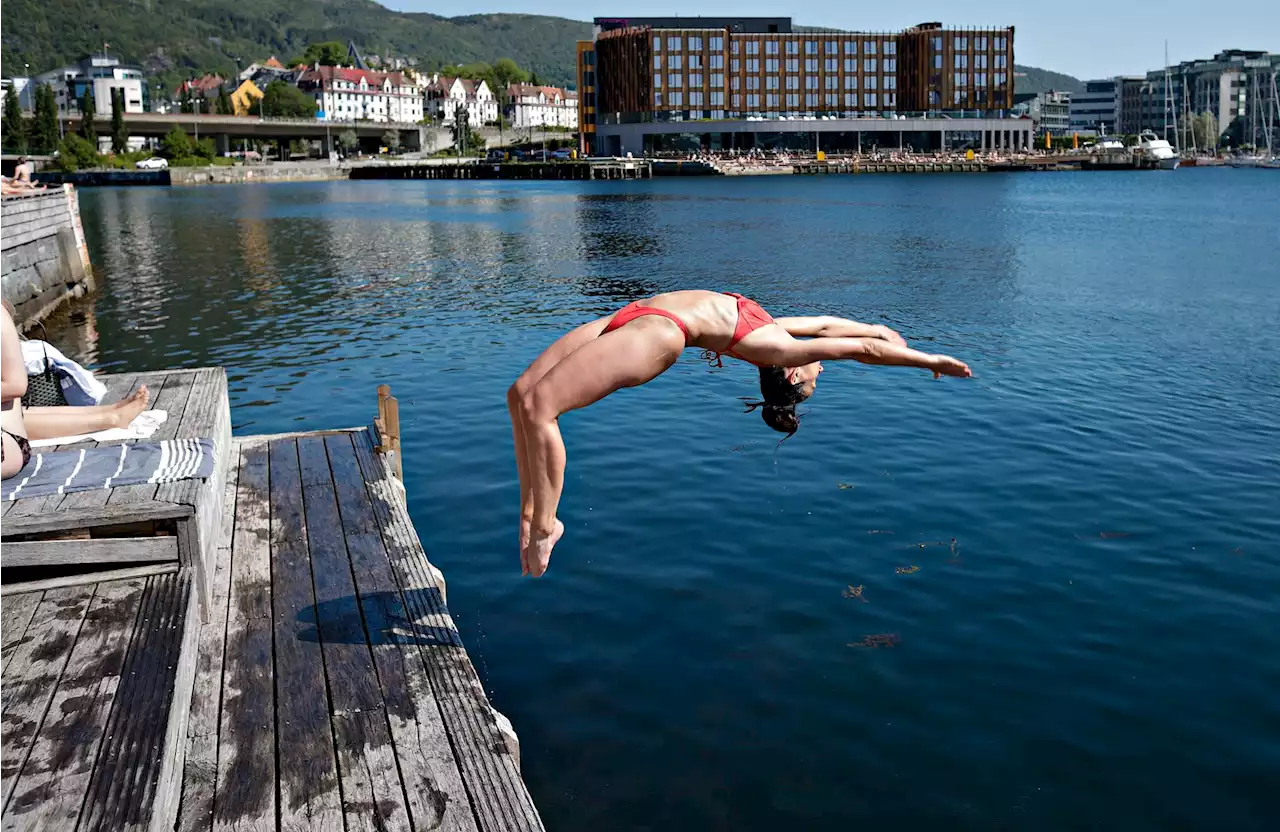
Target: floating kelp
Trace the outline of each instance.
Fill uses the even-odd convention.
[[[919,571],[920,567],[917,565],[912,565],[908,566],[900,566],[895,568],[895,573],[900,575],[907,574],[911,574]]]
[[[862,585],[855,586],[849,585],[842,593],[843,597],[852,599],[855,598],[864,602],[865,604],[867,602],[863,595],[864,586]]]
[[[865,648],[872,649],[897,647],[900,644],[901,640],[897,634],[891,633],[866,635],[860,641],[850,643],[846,646],[853,648]]]
[[[837,487],[842,490],[851,490],[856,488],[856,486],[850,483],[840,482]]]

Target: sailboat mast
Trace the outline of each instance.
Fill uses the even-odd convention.
[[[1169,120],[1170,98],[1169,86],[1170,80],[1169,75],[1168,58],[1167,39],[1165,45],[1164,68],[1164,99],[1163,114],[1164,126],[1163,137],[1168,142],[1169,128]]]

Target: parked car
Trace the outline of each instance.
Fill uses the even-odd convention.
[[[560,149],[552,152],[552,158],[556,160],[568,160],[572,159],[572,151],[569,149]]]
[[[536,150],[531,152],[530,156],[534,161],[545,162],[550,160],[552,156],[551,152],[546,150]]]
[[[153,157],[136,162],[135,168],[143,170],[166,170],[168,166],[167,160],[161,157]]]
[[[490,162],[500,162],[505,160],[506,156],[506,152],[500,149],[492,149],[487,152],[486,160]]]

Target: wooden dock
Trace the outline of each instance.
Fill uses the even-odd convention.
[[[868,162],[856,160],[834,160],[798,163],[792,166],[794,174],[801,175],[888,173],[935,173],[984,172],[988,169],[986,163],[978,161],[909,163],[899,162]]]
[[[262,829],[541,830],[541,821],[519,773],[518,745],[510,723],[490,705],[449,613],[443,577],[428,561],[407,512],[398,472],[398,437],[367,429],[231,439],[225,376],[219,369],[103,377],[114,396],[147,382],[160,409],[168,409],[167,438],[214,436],[224,461],[209,480],[74,494],[8,503],[3,514],[3,827],[7,830],[183,830]],[[382,430],[399,425],[394,398],[381,397]],[[10,562],[13,544],[27,545],[18,564]]]
[[[647,159],[586,159],[542,162],[511,161],[507,162],[490,162],[479,160],[443,164],[436,160],[351,167],[350,179],[436,179],[469,180],[617,180],[653,178],[653,167]]]

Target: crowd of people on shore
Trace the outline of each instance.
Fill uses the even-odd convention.
[[[28,156],[20,156],[12,177],[0,176],[0,196],[21,196],[46,191],[48,187],[38,183],[34,176],[34,167]]]
[[[790,172],[795,165],[814,163],[818,155],[811,151],[767,150],[758,147],[746,150],[703,150],[691,152],[659,152],[647,154],[652,159],[697,162],[709,165],[725,173],[747,173]],[[862,151],[832,151],[824,154],[827,163],[888,164],[957,164],[967,162],[993,163],[1008,161],[1027,156],[1029,152],[1004,150],[974,151],[971,159],[967,150],[917,152],[909,147],[904,149],[873,149]]]

